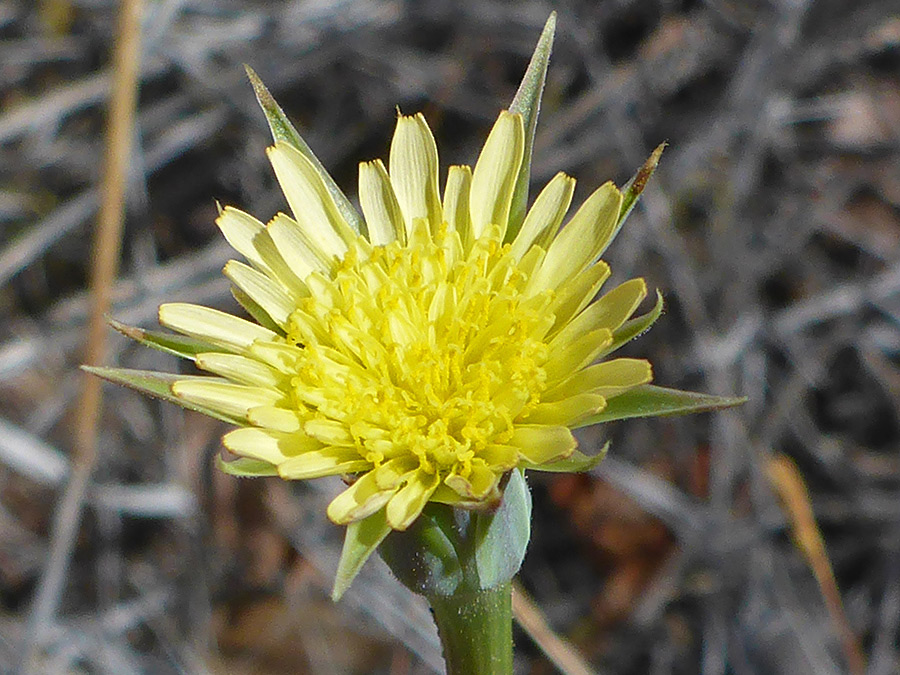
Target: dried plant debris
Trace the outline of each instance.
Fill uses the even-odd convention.
[[[891,0],[777,0],[761,3],[636,0],[594,3],[558,1],[559,27],[534,149],[533,181],[541,184],[564,166],[587,186],[611,178],[623,184],[657,144],[669,142],[656,173],[614,251],[621,280],[649,267],[666,300],[666,315],[636,348],[660,366],[658,379],[679,387],[750,397],[740,410],[678,421],[640,421],[579,437],[588,447],[612,441],[610,456],[586,477],[534,477],[536,534],[520,578],[548,624],[601,673],[840,673],[888,674],[900,669],[900,186],[900,28]],[[497,108],[508,104],[550,7],[546,3],[353,1],[330,3],[146,2],[136,145],[130,173],[122,274],[112,290],[117,320],[151,329],[162,297],[237,309],[219,273],[228,249],[213,233],[217,200],[266,216],[284,208],[261,151],[270,141],[242,64],[254,67],[341,186],[355,185],[357,162],[384,155],[397,112],[424,111],[449,162],[471,162],[475,148],[458,144],[486,133]],[[316,514],[339,487],[325,482],[300,489],[225,479],[212,469],[222,430],[218,423],[109,387],[100,440],[101,459],[85,495],[86,515],[61,587],[59,609],[51,625],[42,625],[31,672],[427,673],[441,670],[440,652],[424,608],[378,567],[336,607],[325,601],[341,538]],[[0,672],[19,667],[34,595],[47,559],[54,508],[72,471],[72,427],[86,319],[90,234],[98,204],[109,59],[118,3],[77,0],[5,1],[0,10]],[[109,363],[139,369],[173,370],[174,358],[113,341]],[[552,673],[548,658],[521,633],[517,658],[521,672]],[[797,512],[820,539],[814,560],[799,542]],[[769,476],[781,457],[790,457],[797,479],[774,486]],[[837,584],[820,583],[827,563]]]

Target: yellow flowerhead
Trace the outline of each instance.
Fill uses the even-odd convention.
[[[623,194],[609,182],[594,192],[560,230],[571,200],[575,181],[561,172],[542,190],[515,235],[507,232],[513,192],[526,149],[522,116],[501,112],[474,167],[451,166],[441,197],[437,146],[423,115],[398,118],[387,169],[380,160],[360,164],[359,196],[368,235],[357,233],[345,219],[319,169],[305,154],[284,141],[269,149],[269,157],[294,217],[280,213],[265,225],[240,210],[225,208],[216,222],[227,239],[249,264],[231,260],[223,269],[255,323],[201,306],[177,303],[160,306],[159,319],[164,326],[214,347],[193,357],[197,366],[217,377],[183,377],[171,383],[171,391],[184,404],[215,412],[242,425],[224,437],[224,446],[242,458],[234,466],[287,479],[347,475],[349,486],[331,502],[327,515],[338,524],[352,523],[383,510],[389,526],[406,530],[429,501],[476,508],[497,503],[501,478],[513,468],[562,469],[578,445],[570,430],[602,410],[609,399],[651,380],[650,363],[633,359],[601,360],[635,333],[632,315],[648,291],[643,279],[630,280],[595,299],[610,270],[599,258],[621,222]]]

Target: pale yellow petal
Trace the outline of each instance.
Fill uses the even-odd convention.
[[[262,460],[277,465],[290,458],[303,453],[319,449],[324,446],[320,442],[301,433],[287,433],[252,427],[237,429],[226,434],[222,440],[225,447],[236,455]]]
[[[579,371],[542,395],[542,400],[553,401],[577,393],[589,392],[598,394],[606,398],[610,398],[630,389],[651,382],[653,377],[650,361],[641,359],[621,358],[596,364]]]
[[[382,490],[375,483],[372,470],[355,482],[329,503],[327,510],[327,515],[332,522],[341,525],[360,520],[374,513],[384,506],[395,492],[397,488]]]
[[[470,192],[472,177],[471,167],[462,165],[449,167],[442,208],[444,221],[448,224],[448,230],[458,232],[462,243],[471,242],[471,222],[469,212]]]
[[[321,249],[335,255],[342,256],[350,242],[356,239],[356,235],[339,212],[330,193],[316,168],[309,159],[289,144],[278,140],[274,147],[270,147],[267,152],[279,183],[297,221]]]
[[[540,464],[558,460],[570,456],[577,446],[577,442],[569,429],[564,426],[524,425],[517,425],[509,444],[517,447],[522,457],[533,464]]]
[[[491,469],[484,461],[477,459],[472,460],[470,471],[466,477],[456,473],[452,473],[445,478],[444,483],[459,494],[467,498],[478,501],[486,501],[489,495],[495,491],[500,479],[500,474]]]
[[[484,460],[494,471],[501,472],[517,466],[519,453],[518,448],[510,445],[492,444],[478,452],[477,456]]]
[[[443,280],[438,283],[429,306],[428,315],[428,319],[431,324],[443,327],[448,325],[454,320],[455,316],[457,295],[455,287],[451,286]]]
[[[373,245],[385,245],[397,240],[405,244],[406,234],[403,215],[386,169],[380,159],[369,162],[364,162],[359,164],[359,198],[368,229],[369,239]]]
[[[439,484],[439,476],[435,473],[428,473],[422,470],[414,472],[404,485],[388,500],[386,514],[388,522],[394,530],[405,530],[416,519]]]
[[[410,455],[406,455],[391,460],[383,464],[374,470],[376,483],[381,489],[389,489],[400,486],[417,468],[419,463],[417,458]]]
[[[563,286],[556,291],[555,299],[549,310],[555,317],[554,325],[550,332],[551,335],[567,324],[571,319],[583,310],[594,298],[610,275],[610,268],[605,262],[600,261],[586,268]],[[532,248],[532,252],[540,249]]]
[[[353,445],[354,441],[347,426],[343,423],[334,420],[314,418],[304,422],[304,431],[309,435],[319,440],[328,445],[337,445],[346,446]]]
[[[647,284],[643,278],[634,278],[623,283],[605,294],[582,313],[585,317],[584,321],[586,325],[602,326],[615,330],[624,324],[634,313],[647,294]],[[575,324],[582,322],[581,315],[571,322]]]
[[[291,313],[289,321],[288,332],[301,343],[306,347],[317,346],[323,343],[327,344],[331,342],[331,335],[327,323],[316,316],[310,314],[302,310],[298,309]]]
[[[341,246],[330,246],[334,242],[322,237],[317,237],[301,224],[282,213],[278,213],[266,226],[267,231],[283,260],[297,277],[304,281],[312,272],[323,272],[330,273],[334,268],[337,259],[343,256],[346,249]]]
[[[251,215],[232,207],[225,207],[217,218],[216,223],[231,246],[245,257],[251,264],[264,271],[268,271],[268,266],[260,255],[254,242],[254,238],[264,230],[264,225]]]
[[[392,460],[366,473],[340,494],[327,507],[327,515],[335,524],[346,524],[366,517],[383,507],[399,488],[404,475],[408,474],[412,468],[408,458],[401,458]],[[384,479],[390,474],[391,480]]]
[[[264,266],[259,269],[280,284],[289,295],[296,299],[308,297],[310,293],[300,275],[286,262],[265,226],[264,229],[255,235],[253,239],[253,244]]]
[[[545,250],[539,246],[535,245],[530,248],[518,262],[517,268],[525,279],[530,279],[540,267],[546,254]],[[524,294],[524,297],[536,297],[542,294],[553,293],[552,291],[544,290],[531,295],[527,290]],[[559,293],[554,296],[559,298]]]
[[[414,220],[420,218],[427,222],[432,233],[436,231],[442,221],[440,200],[438,189],[438,153],[434,138],[423,116],[419,113],[414,116],[399,116],[390,149],[389,168],[390,179],[402,213],[407,233],[411,233]]]
[[[359,472],[369,468],[371,464],[362,458],[353,449],[343,448],[326,447],[319,450],[309,451],[283,461],[277,467],[279,474],[282,478],[291,480],[308,479]]]
[[[173,383],[172,392],[180,399],[233,416],[246,418],[247,410],[253,407],[264,405],[273,405],[283,401],[285,395],[275,390],[232,383],[207,377],[179,380]]]
[[[244,384],[272,388],[280,386],[284,379],[283,375],[267,365],[255,359],[235,354],[219,353],[199,353],[194,360],[198,368],[221,376],[233,381]]]
[[[492,396],[492,402],[494,406],[502,407],[510,418],[516,418],[531,398],[532,396],[531,392],[525,387],[503,386],[499,391]]]
[[[474,500],[442,483],[436,489],[429,501],[437,503],[452,505],[467,508],[484,507],[485,503]]]
[[[238,352],[244,351],[256,340],[272,340],[277,337],[275,333],[268,329],[251,322],[214,309],[187,303],[168,303],[159,306],[159,320],[161,324],[171,329],[189,336],[199,338],[216,345]]]
[[[581,335],[570,341],[557,340],[551,343],[550,352],[551,356],[544,366],[547,376],[548,385],[553,386],[559,381],[570,376],[574,372],[588,365],[600,355],[612,341],[612,332],[605,328],[601,328]]]
[[[223,272],[232,282],[266,312],[271,319],[281,328],[285,328],[290,313],[296,308],[296,304],[284,290],[281,285],[273,281],[266,275],[242,263],[233,260],[226,263]]]
[[[538,289],[559,287],[566,281],[595,261],[606,247],[616,226],[622,200],[622,193],[611,183],[606,183],[592,194],[553,240],[549,247],[542,266],[534,279],[534,287]]]
[[[501,241],[506,231],[513,192],[522,162],[524,150],[525,138],[524,128],[521,115],[502,111],[489,134],[475,167],[472,179],[470,202],[471,227],[474,238],[478,239],[491,224],[500,227]]]
[[[249,409],[246,416],[249,422],[255,426],[277,431],[292,433],[301,431],[303,426],[303,418],[297,411],[281,407],[269,406],[257,406]]]
[[[516,260],[520,260],[532,246],[537,245],[546,249],[559,227],[571,203],[576,181],[560,171],[541,191],[526,216],[521,229],[512,243],[511,254]]]
[[[581,334],[600,328],[607,328],[611,331],[618,329],[635,311],[647,294],[647,284],[642,278],[636,278],[628,281],[618,286],[591,304],[582,312],[562,328],[551,343],[551,350],[556,341],[564,342],[569,341]]]
[[[300,362],[303,357],[303,352],[301,348],[290,344],[274,342],[256,342],[247,350],[249,354],[283,374],[292,376],[296,374]]]
[[[601,411],[606,405],[606,400],[603,396],[591,393],[577,393],[571,396],[554,401],[541,402],[524,417],[525,421],[532,424],[560,425],[570,427],[591,415]]]

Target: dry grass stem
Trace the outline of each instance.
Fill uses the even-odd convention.
[[[841,596],[825,546],[824,540],[815,519],[806,485],[795,463],[786,456],[780,455],[770,459],[766,466],[766,474],[780,498],[789,522],[795,543],[807,561],[819,586],[824,601],[836,631],[840,637],[848,667],[850,675],[864,675],[866,668],[865,660],[859,642],[845,613]]]
[[[513,615],[516,622],[535,643],[554,666],[564,675],[595,675],[596,671],[590,668],[573,645],[555,633],[549,625],[540,609],[518,583],[513,583],[512,607]]]
[[[111,295],[117,272],[124,226],[125,204],[135,128],[141,37],[142,0],[123,0],[120,8],[116,42],[112,60],[114,74],[108,115],[100,207],[93,246],[90,281],[91,309],[85,345],[84,362],[89,365],[103,365],[106,356],[107,332],[105,318],[111,308]],[[57,506],[52,528],[48,560],[37,591],[26,637],[28,643],[23,651],[25,671],[34,668],[34,650],[51,623],[62,598],[66,569],[70,562],[85,500],[85,495],[97,456],[97,431],[102,407],[102,380],[84,374],[72,438],[74,447],[73,466],[69,481]]]

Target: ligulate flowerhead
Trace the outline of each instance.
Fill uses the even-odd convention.
[[[648,328],[662,312],[661,297],[646,315],[633,317],[648,291],[642,278],[605,287],[611,269],[600,258],[630,211],[659,160],[660,146],[623,192],[609,182],[598,188],[576,209],[570,209],[575,180],[560,172],[525,210],[532,141],[555,20],[551,15],[511,110],[500,113],[474,166],[451,166],[442,181],[437,145],[423,115],[399,116],[387,160],[360,163],[358,185],[362,216],[338,188],[252,71],[250,76],[277,142],[267,152],[292,214],[279,213],[266,224],[232,206],[222,210],[216,224],[244,261],[230,260],[223,269],[250,320],[198,305],[175,303],[160,306],[159,322],[176,333],[155,333],[115,324],[119,330],[146,344],[192,360],[207,376],[177,376],[117,369],[88,370],[236,425],[223,444],[237,459],[219,462],[225,472],[247,476],[279,476],[290,481],[342,475],[346,486],[327,507],[330,519],[349,526],[335,588],[338,596],[388,532],[407,530],[430,502],[484,511],[497,506],[510,475],[517,506],[505,502],[505,523],[482,520],[486,540],[503,540],[508,559],[496,564],[490,551],[479,551],[479,575],[493,583],[506,580],[517,570],[527,542],[529,501],[519,470],[580,471],[600,461],[579,452],[572,428],[611,419],[706,410],[741,402],[652,387],[650,364],[646,360],[608,357],[619,347]]]
[[[570,205],[575,180],[560,173],[542,190],[514,238],[507,237],[513,189],[523,160],[525,132],[521,115],[504,111],[498,118],[473,169],[451,166],[441,193],[437,146],[423,115],[398,117],[387,167],[379,160],[360,164],[359,195],[368,235],[357,233],[343,217],[311,160],[286,142],[277,142],[268,154],[293,215],[279,214],[266,225],[232,207],[225,208],[216,221],[227,239],[249,264],[230,260],[224,271],[256,321],[241,319],[209,308],[179,303],[162,305],[158,315],[163,326],[216,347],[193,357],[197,366],[212,376],[177,379],[170,388],[178,400],[232,417],[241,426],[224,437],[225,448],[253,463],[252,471],[294,480],[334,475],[349,476],[347,488],[331,502],[327,515],[338,524],[355,522],[382,510],[391,529],[406,530],[429,501],[479,508],[497,504],[502,476],[516,467],[555,469],[570,463],[577,444],[570,429],[604,409],[608,400],[651,380],[651,364],[641,359],[603,359],[634,333],[627,324],[648,291],[643,280],[634,279],[597,295],[610,273],[600,258],[619,222],[624,196],[611,182],[599,187],[558,231]],[[222,466],[243,473],[246,463]]]

